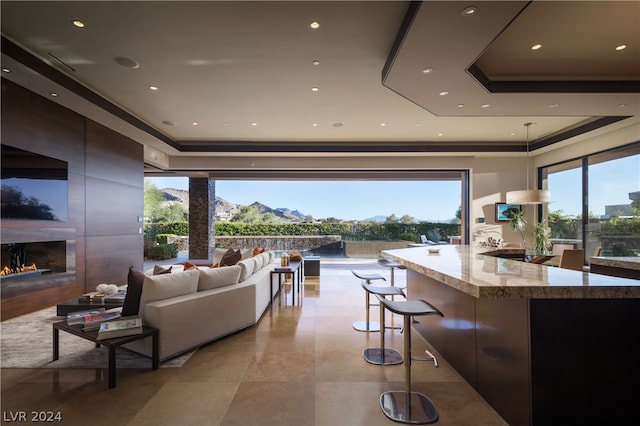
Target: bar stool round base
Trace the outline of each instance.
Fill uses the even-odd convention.
[[[408,393],[404,391],[388,391],[380,395],[380,405],[385,415],[393,421],[410,424],[425,424],[432,423],[438,420],[438,413],[436,408],[429,398],[420,393],[414,392]]]
[[[373,321],[355,321],[353,324],[353,328],[358,331],[367,332],[379,332],[380,330],[380,326],[379,322]]]
[[[380,348],[366,348],[363,352],[363,356],[367,362],[377,365],[394,365],[403,363],[403,358],[402,354],[398,351],[394,349],[390,348],[385,348],[384,351]]]

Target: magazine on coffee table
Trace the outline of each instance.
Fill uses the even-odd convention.
[[[132,335],[142,333],[142,318],[135,316],[123,317],[121,319],[109,321],[101,323],[98,334],[97,339],[100,340]]]

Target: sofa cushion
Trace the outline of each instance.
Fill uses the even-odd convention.
[[[171,273],[172,269],[172,266],[166,267],[165,267],[161,265],[155,265],[153,271],[153,275],[158,275],[167,273]]]
[[[240,250],[228,249],[222,257],[219,263],[220,266],[227,266],[234,265],[240,261],[242,256]]]
[[[238,283],[242,269],[240,265],[232,265],[234,266],[229,266],[213,268],[201,268],[198,284],[198,291],[202,291],[225,286]]]
[[[198,290],[199,271],[195,268],[187,271],[151,276],[146,275],[143,282],[138,315],[143,316],[145,305],[152,302],[166,299],[178,296],[194,293]]]
[[[127,282],[127,291],[121,313],[122,316],[133,316],[138,315],[141,295],[145,276],[142,272],[138,271],[133,268],[130,268],[128,273]]]
[[[256,263],[255,259],[251,257],[252,258],[244,259],[237,264],[241,267],[241,271],[239,281],[240,282],[244,281],[251,276],[256,268]]]
[[[271,263],[273,259],[272,258],[273,253],[271,252],[264,252],[259,255],[259,257],[262,257],[262,261],[263,265],[262,266],[264,267]]]
[[[254,273],[259,270],[264,266],[263,262],[263,257],[259,255],[255,255],[257,256],[253,256],[253,258],[255,261]]]

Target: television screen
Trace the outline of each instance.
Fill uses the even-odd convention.
[[[68,216],[68,162],[2,144],[1,148],[1,193],[0,197],[2,218],[15,219],[48,220],[66,221]]]
[[[521,210],[521,205],[516,204],[496,203],[496,221],[509,221],[512,212],[516,212]]]

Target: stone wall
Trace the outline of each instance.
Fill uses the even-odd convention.
[[[405,241],[345,241],[345,256],[349,257],[370,258],[376,258],[381,256],[381,252],[385,250],[400,249],[408,247],[409,242]]]
[[[268,250],[279,251],[293,251],[308,255],[343,256],[357,258],[376,258],[380,256],[382,251],[409,247],[407,241],[343,241],[339,235],[332,236],[216,236],[216,247],[223,248],[237,248],[263,247]],[[178,243],[178,251],[189,251],[189,236],[168,237],[168,243]]]

